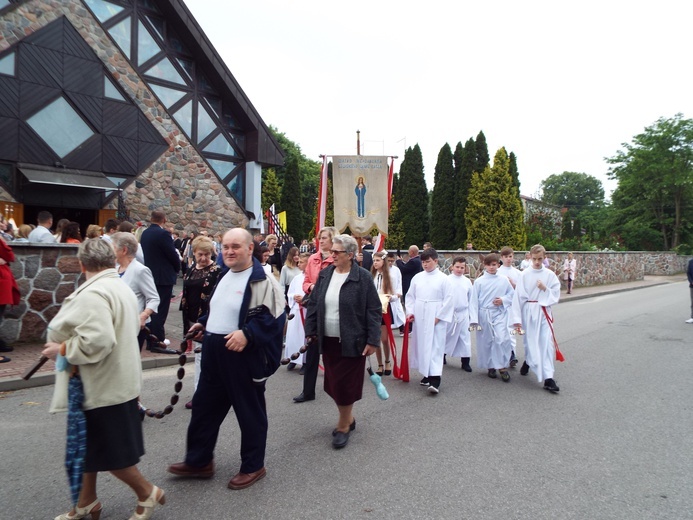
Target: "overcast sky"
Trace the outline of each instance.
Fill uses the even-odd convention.
[[[693,18],[693,1],[554,1],[427,1],[353,0],[346,2],[307,0],[186,0],[193,14],[266,123],[275,126],[300,146],[307,157],[318,160],[318,154],[356,154],[356,130],[360,130],[362,155],[398,155],[402,160],[406,146],[421,145],[429,190],[432,186],[438,151],[447,142],[453,147],[484,130],[491,158],[501,145],[517,154],[522,195],[535,195],[543,178],[565,171],[583,172],[602,180],[608,195],[615,184],[607,179],[604,157],[614,155],[621,145],[661,117],[670,117],[679,112],[693,118],[693,60],[690,23]]]

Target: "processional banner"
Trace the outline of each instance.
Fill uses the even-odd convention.
[[[342,232],[348,227],[354,235],[361,236],[367,234],[374,226],[385,236],[388,232],[388,156],[333,156],[333,184],[334,218],[335,227]]]

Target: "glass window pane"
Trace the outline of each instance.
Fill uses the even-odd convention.
[[[223,134],[220,134],[209,144],[205,147],[203,151],[225,155],[236,156],[236,151]]]
[[[209,91],[214,91],[214,89],[208,81],[205,75],[201,73],[198,72],[197,76],[198,82],[200,88]]]
[[[239,171],[239,173],[230,180],[227,184],[227,186],[230,192],[233,193],[237,200],[244,204],[244,182],[243,172]]]
[[[131,21],[130,17],[127,17],[107,31],[115,41],[127,58],[129,58],[131,53]]]
[[[215,115],[216,115],[219,119],[222,112],[221,108],[222,108],[221,100],[217,98],[208,97],[204,97],[210,106]]]
[[[104,22],[121,12],[125,8],[103,0],[85,0],[85,2],[100,22]]]
[[[0,9],[1,9],[9,5],[10,4],[9,0],[0,0]]]
[[[179,64],[183,69],[189,78],[192,80],[194,76],[193,75],[193,65],[192,61],[179,58],[177,60]]]
[[[206,159],[207,163],[211,166],[218,176],[222,178],[222,179],[230,173],[237,164],[232,162],[227,161],[223,161],[214,159]]]
[[[233,116],[229,114],[224,114],[223,118],[223,122],[230,127],[237,128],[241,128],[239,124],[238,124]]]
[[[161,49],[144,25],[141,21],[138,21],[138,65],[141,65],[145,62],[150,59],[161,51]]]
[[[0,163],[0,182],[4,183],[8,187],[13,187],[13,169],[12,165],[4,163]],[[2,5],[0,1],[0,6]]]
[[[180,127],[186,134],[187,136],[191,136],[192,124],[192,99],[172,115]]]
[[[198,102],[198,116],[197,139],[198,143],[202,141],[213,131],[218,127],[202,104]]]
[[[115,86],[113,84],[110,79],[104,76],[104,97],[121,101],[126,101]]]
[[[179,38],[177,36],[171,29],[169,24],[167,35],[168,39],[168,44],[177,52],[186,55],[190,56],[190,54]]]
[[[64,98],[60,97],[26,120],[29,125],[61,158],[67,155],[94,134],[90,128]]]
[[[158,18],[150,16],[146,16],[146,18],[150,23],[157,33],[161,40],[164,40],[164,21]]]
[[[175,68],[171,61],[166,57],[165,57],[145,72],[145,74],[168,81],[182,85],[186,85],[187,84]]]
[[[233,139],[236,143],[238,147],[241,151],[245,150],[245,135],[235,134],[232,133],[231,135]]]
[[[149,9],[158,13],[159,13],[159,9],[158,8],[153,1],[149,0],[142,0],[141,3],[145,8]]]
[[[149,86],[154,92],[164,105],[166,108],[170,108],[172,106],[184,96],[187,93],[185,92],[173,89],[150,83]]]
[[[0,59],[0,74],[4,74],[14,76],[15,74],[15,53],[13,52]]]

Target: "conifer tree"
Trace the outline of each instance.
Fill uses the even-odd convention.
[[[286,211],[286,223],[287,229],[284,230],[287,234],[296,237],[300,237],[304,231],[304,220],[302,198],[301,179],[299,171],[299,164],[298,157],[294,156],[289,158],[285,171],[284,186],[282,190],[281,199],[279,206],[279,211]]]
[[[458,188],[455,205],[456,236],[455,239],[456,248],[466,246],[467,236],[468,235],[466,225],[465,216],[469,191],[471,186],[472,177],[476,163],[476,147],[474,139],[470,137],[464,146],[460,158],[460,168],[458,174]]]
[[[506,245],[522,251],[526,245],[526,233],[523,208],[510,174],[508,156],[505,148],[500,148],[495,155],[493,167],[487,166],[482,173],[475,173],[472,177],[472,183],[467,203],[466,222],[468,233],[468,241],[473,242],[477,249],[499,249]]]
[[[272,204],[279,204],[281,193],[275,169],[273,168],[269,168],[263,171],[263,175],[261,193],[261,206],[264,213]]]
[[[434,186],[431,199],[431,213],[430,240],[437,249],[450,249],[454,247],[456,233],[454,217],[457,181],[454,172],[452,148],[447,143],[440,149],[434,175]]]
[[[514,152],[510,152],[509,157],[509,169],[513,182],[517,189],[518,195],[520,194],[520,188],[519,173],[517,163],[517,158]]]
[[[404,247],[414,244],[420,245],[428,239],[429,228],[428,209],[428,194],[424,174],[423,160],[420,148],[418,144],[406,150],[404,159],[400,167],[396,196],[398,205],[397,214],[404,230]]]
[[[477,136],[475,144],[476,154],[476,160],[475,167],[474,171],[479,172],[483,172],[488,165],[489,167],[490,156],[489,154],[485,136],[482,130]]]

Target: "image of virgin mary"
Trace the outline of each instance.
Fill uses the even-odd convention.
[[[366,187],[364,181],[364,177],[359,177],[357,183],[355,190],[356,197],[357,215],[358,218],[365,218],[365,201]]]

